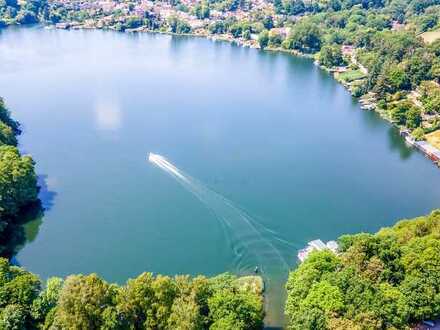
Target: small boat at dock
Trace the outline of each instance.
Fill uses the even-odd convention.
[[[309,256],[311,252],[316,251],[329,250],[336,254],[338,252],[339,246],[337,242],[335,241],[329,241],[326,243],[319,239],[308,242],[308,246],[298,251],[298,258],[302,263]]]

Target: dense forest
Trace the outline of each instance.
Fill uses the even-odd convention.
[[[363,233],[354,235],[345,235],[339,238],[340,253],[336,255],[328,251],[315,252],[294,271],[290,273],[287,285],[288,297],[285,309],[290,329],[407,329],[409,325],[425,320],[440,318],[440,210],[436,210],[429,215],[410,220],[404,220],[389,228],[385,228],[374,234]]]
[[[154,276],[150,273],[144,273],[122,286],[107,283],[95,274],[85,275],[72,275],[63,280],[59,278],[50,278],[44,287],[37,276],[21,268],[10,265],[6,259],[0,259],[0,329],[69,329],[73,330],[96,329],[183,329],[207,329],[220,330],[261,329],[263,324],[262,284],[254,278],[237,278],[233,275],[223,274],[213,278],[181,276],[172,278],[160,275]]]

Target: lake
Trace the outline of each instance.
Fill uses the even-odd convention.
[[[19,148],[34,157],[42,189],[40,195],[46,209],[44,217],[27,225],[28,241],[16,255],[20,264],[43,277],[96,272],[108,281],[121,283],[146,271],[167,274],[203,274],[210,276],[228,271],[240,274],[251,274],[257,266],[268,281],[268,325],[282,325],[283,287],[288,268],[297,265],[297,251],[313,239],[332,240],[345,233],[373,232],[398,220],[424,214],[440,206],[440,170],[421,154],[408,148],[396,130],[374,113],[363,111],[347,91],[308,59],[238,47],[227,43],[194,38],[152,34],[129,34],[100,31],[70,31],[35,28],[11,28],[0,31],[0,93],[23,128]],[[149,152],[160,156],[148,162]]]

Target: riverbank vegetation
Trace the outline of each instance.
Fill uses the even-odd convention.
[[[18,123],[12,119],[2,99],[0,97],[0,255],[5,256],[9,256],[11,252],[11,246],[19,241],[20,228],[27,212],[30,207],[38,206],[38,196],[37,179],[34,168],[34,163],[31,157],[21,155],[17,147],[17,136],[20,132]]]
[[[232,41],[248,46],[313,55],[320,65],[335,73],[336,78],[340,81],[356,96],[366,96],[365,109],[376,109],[386,118],[410,132],[415,131],[419,140],[440,128],[439,92],[440,88],[440,5],[439,1],[411,0],[339,0],[310,2],[301,0],[255,0],[237,1],[233,0],[189,1],[185,0],[144,2],[134,0],[101,2],[96,0],[85,3],[77,0],[27,0],[19,3],[14,0],[2,0],[0,4],[0,21],[3,25],[33,23],[37,21],[65,28],[100,28],[121,31],[153,31],[200,35]]]
[[[208,36],[233,41],[248,46],[306,54],[313,57],[349,89],[354,96],[363,97],[368,109],[376,109],[385,117],[412,134],[416,140],[438,140],[440,120],[440,2],[436,0],[340,0],[305,2],[301,0],[248,1],[220,0],[190,2],[185,0],[145,2],[135,1],[80,1],[72,0],[28,1],[0,0],[0,26],[41,22],[55,25],[60,28],[99,28],[120,31],[151,31]],[[288,277],[286,313],[289,327],[293,329],[365,329],[403,329],[422,320],[440,317],[440,210],[427,216],[400,222],[375,234],[346,235],[340,238],[341,251],[338,256],[324,251],[313,254]],[[262,327],[263,309],[260,290],[254,290],[252,285],[241,286],[235,277],[225,275],[214,278],[167,277],[145,273],[121,286],[107,283],[96,275],[72,275],[63,280],[54,278],[48,281],[45,287],[35,275],[0,260],[0,328],[11,329],[32,328],[111,329],[156,328],[171,329],[257,329]],[[1,101],[0,108],[0,251],[4,255],[20,209],[37,200],[36,178],[32,158],[19,154],[16,137],[19,130]]]
[[[9,25],[14,24],[34,24],[45,20],[45,13],[47,13],[47,1],[31,0],[26,1],[8,0],[0,0],[0,27]]]
[[[375,234],[364,233],[353,235],[345,235],[339,238],[340,252],[337,256],[329,251],[313,252],[309,258],[294,271],[290,273],[287,285],[288,296],[285,309],[290,329],[406,329],[411,325],[424,320],[440,318],[440,210],[436,210],[429,215],[409,220],[404,220],[389,228],[384,228]]]
[[[64,280],[57,278],[49,279],[45,285],[37,276],[19,267],[11,265],[7,259],[0,258],[0,329],[10,330],[17,329],[187,329],[261,329],[263,324],[263,284],[261,278],[254,276],[238,278],[232,275],[224,274],[213,278],[181,276],[170,277],[145,273],[121,286],[108,283],[95,274],[69,276]],[[31,213],[30,219],[36,217],[31,206],[37,204],[39,210],[37,181],[32,157],[21,155],[18,149],[16,136],[20,133],[19,124],[12,119],[3,101],[0,98],[0,255],[10,257],[15,253],[14,247],[20,244],[23,234],[23,225],[29,217],[27,213]]]
[[[216,329],[220,330],[261,329],[263,324],[262,288],[251,283],[259,283],[259,277],[247,278],[244,282],[232,275],[224,274],[212,278],[183,276],[169,277],[144,273],[122,286],[107,283],[96,274],[84,275],[70,275],[66,279],[54,278],[49,279],[44,287],[40,279],[35,275],[21,268],[10,265],[6,259],[0,259],[0,329],[7,329],[142,329]]]

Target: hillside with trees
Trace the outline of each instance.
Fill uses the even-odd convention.
[[[47,19],[47,2],[44,0],[28,0],[24,1],[10,0],[0,0],[0,27],[12,24],[34,24],[43,21]]]
[[[336,77],[356,96],[366,96],[371,107],[376,109],[386,118],[412,133],[417,141],[423,139],[433,132],[440,133],[439,85],[440,79],[440,2],[436,0],[319,0],[315,1],[289,0],[258,1],[254,0],[203,0],[192,2],[181,0],[165,1],[159,0],[147,4],[134,0],[100,2],[95,0],[84,3],[78,0],[27,0],[19,2],[12,0],[2,0],[0,4],[0,25],[41,23],[54,24],[63,28],[96,28],[120,31],[156,31],[168,33],[210,36],[236,42],[243,45],[304,54],[315,57],[323,67],[336,72]]]
[[[411,325],[424,320],[440,318],[440,210],[436,210],[429,215],[409,220],[404,220],[389,228],[384,228],[375,234],[362,233],[353,235],[344,235],[339,238],[340,252],[337,256],[329,251],[314,252],[295,270],[291,272],[286,286],[288,295],[285,311],[288,318],[289,329],[406,329]]]

